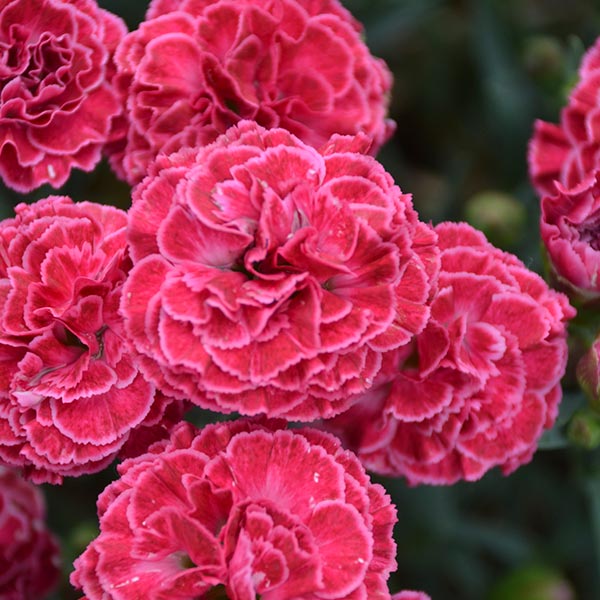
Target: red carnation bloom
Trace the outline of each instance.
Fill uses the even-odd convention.
[[[540,225],[541,233],[553,270],[559,281],[575,291],[582,299],[599,298],[600,291],[600,170],[596,170],[578,185],[568,189],[557,183],[555,195],[543,197],[541,204],[542,211]]]
[[[45,507],[42,494],[35,486],[23,480],[14,472],[0,466],[0,597],[4,600],[40,600],[48,595],[58,581],[59,573],[59,551],[56,541],[45,525]]]
[[[216,411],[274,415],[303,421],[339,413],[350,405],[352,395],[369,388],[380,367],[382,352],[406,344],[428,319],[427,297],[436,265],[435,233],[419,221],[408,196],[403,194],[378,162],[358,151],[368,148],[368,138],[334,137],[321,153],[308,146],[283,129],[267,130],[245,121],[210,146],[159,157],[148,178],[136,188],[129,216],[129,233],[134,266],[124,288],[122,306],[128,332],[137,350],[146,356],[142,364],[146,375],[164,392]]]
[[[76,561],[71,583],[84,591],[88,600],[170,599],[191,600],[196,598],[225,597],[240,600],[330,599],[391,599],[385,582],[395,566],[395,545],[391,536],[397,513],[382,487],[371,483],[355,456],[341,449],[337,439],[316,430],[278,430],[274,424],[264,426],[241,420],[206,427],[201,432],[185,422],[174,429],[170,440],[154,445],[149,453],[124,462],[119,467],[121,478],[108,486],[99,499],[100,534]]]
[[[561,395],[560,380],[564,372],[567,356],[565,321],[575,315],[565,296],[550,289],[540,277],[526,268],[517,258],[492,247],[482,234],[466,224],[444,223],[436,227],[441,251],[441,267],[437,291],[432,301],[430,322],[411,346],[386,355],[384,368],[375,386],[349,411],[325,425],[333,431],[342,431],[348,445],[356,450],[367,468],[387,475],[403,475],[412,483],[450,484],[460,479],[476,480],[492,467],[499,466],[506,475],[531,458],[543,429],[550,428],[555,420]]]
[[[160,0],[152,2],[145,21],[120,44],[115,58],[118,68],[118,85],[125,99],[129,128],[124,143],[112,147],[112,165],[120,177],[135,185],[146,175],[149,164],[160,151],[171,152],[185,146],[199,146],[212,142],[230,126],[242,119],[254,120],[266,128],[283,127],[313,146],[320,147],[333,133],[350,134],[365,132],[374,139],[374,151],[391,135],[394,123],[385,119],[392,76],[382,61],[372,57],[361,39],[361,25],[335,0],[180,0]]]
[[[126,214],[118,209],[94,203],[73,204],[67,197],[50,197],[31,205],[20,204],[16,209],[16,218],[0,222],[0,460],[22,468],[36,481],[60,482],[63,476],[94,472],[104,468],[115,456],[127,439],[132,428],[143,423],[150,427],[160,420],[167,399],[160,395],[153,408],[154,388],[139,374],[133,353],[124,350],[122,318],[117,313],[122,285],[130,265],[126,249]]]
[[[575,186],[600,165],[600,37],[584,56],[579,72],[580,81],[570,94],[568,105],[561,111],[560,124],[556,125],[539,120],[535,124],[534,134],[529,147],[529,171],[533,184],[540,195],[555,194],[555,180],[567,187]]]
[[[114,68],[111,63],[114,50],[127,30],[122,20],[97,6],[94,0],[46,0],[33,2],[29,0],[0,0],[0,168],[0,175],[7,185],[20,192],[27,192],[45,183],[59,188],[67,179],[73,166],[90,172],[99,162],[102,148],[108,138],[113,118],[122,112],[121,104],[110,83]]]

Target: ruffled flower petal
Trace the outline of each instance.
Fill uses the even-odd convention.
[[[408,195],[403,195],[379,163],[369,156],[348,150],[353,145],[365,151],[365,135],[355,139],[334,137],[321,154],[283,129],[266,130],[245,120],[207,147],[160,156],[146,179],[136,188],[129,216],[129,238],[135,265],[124,286],[121,309],[132,345],[148,359],[141,364],[145,374],[162,392],[220,412],[261,413],[304,421],[339,413],[351,404],[356,394],[370,387],[381,365],[382,353],[407,345],[415,334],[423,330],[429,315],[427,300],[439,266],[433,229],[419,222]]]
[[[241,420],[197,429],[185,422],[173,429],[170,439],[154,444],[148,452],[119,465],[121,477],[103,492],[99,500],[100,534],[77,560],[70,581],[91,600],[107,598],[196,598],[203,595],[226,593],[228,598],[320,599],[391,598],[385,583],[395,566],[392,530],[396,518],[395,510],[381,486],[372,484],[355,456],[343,450],[335,437],[312,429],[288,431],[280,429],[276,423]]]
[[[451,484],[462,479],[470,481],[478,479],[497,465],[506,475],[531,459],[542,432],[554,423],[561,394],[560,382],[567,361],[566,324],[575,314],[564,295],[549,289],[539,276],[527,270],[516,258],[493,247],[481,233],[464,223],[444,223],[436,226],[441,252],[441,271],[431,301],[431,318],[425,329],[408,346],[384,355],[382,368],[372,388],[345,413],[324,423],[324,427],[339,434],[369,469],[386,475],[405,476],[410,483]]]

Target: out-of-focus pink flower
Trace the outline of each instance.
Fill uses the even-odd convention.
[[[371,483],[356,457],[343,449],[333,436],[314,430],[281,430],[273,422],[264,425],[238,420],[197,430],[186,422],[175,427],[170,440],[153,445],[147,454],[125,461],[119,467],[121,478],[112,483],[99,497],[100,534],[76,561],[71,583],[84,591],[88,600],[149,598],[190,600],[201,597],[226,597],[234,599],[292,600],[349,599],[363,598],[389,600],[386,582],[395,565],[395,545],[391,536],[397,513],[382,487]]]
[[[539,120],[535,124],[533,137],[530,142],[528,156],[530,177],[536,189],[541,196],[555,193],[555,180],[568,188],[576,185],[586,178],[591,172],[600,166],[600,37],[593,47],[588,50],[583,59],[579,72],[579,82],[571,93],[566,107],[561,111],[560,124],[556,125]]]
[[[4,600],[41,600],[47,596],[58,581],[59,573],[59,548],[53,536],[45,526],[45,507],[42,495],[36,487],[20,478],[17,473],[0,466],[0,597]]]
[[[90,172],[99,162],[102,148],[109,138],[113,119],[122,112],[121,103],[110,82],[114,71],[112,55],[118,43],[126,33],[126,27],[121,19],[97,6],[95,0],[46,0],[33,2],[29,0],[0,0],[0,175],[6,184],[19,192],[27,192],[45,183],[59,188],[67,179],[73,166]]]
[[[118,68],[118,86],[124,98],[129,126],[125,141],[110,148],[111,164],[118,174],[133,185],[146,176],[148,165],[159,152],[172,152],[184,146],[199,146],[212,142],[230,126],[242,119],[254,120],[266,128],[283,127],[313,146],[320,147],[333,134],[367,133],[374,141],[374,151],[392,134],[393,123],[385,118],[392,78],[383,61],[372,57],[361,38],[361,25],[335,0],[184,0],[175,2],[160,0],[151,3],[146,20],[120,44],[115,58]]]
[[[531,459],[542,431],[553,425],[561,396],[560,379],[564,372],[567,356],[565,324],[575,313],[564,295],[549,289],[541,278],[529,270],[514,256],[494,248],[481,233],[466,224],[444,223],[436,227],[441,251],[441,267],[437,291],[431,303],[431,320],[412,345],[386,355],[384,367],[374,387],[346,413],[326,423],[326,427],[343,435],[348,446],[356,451],[367,468],[383,474],[405,476],[410,483],[450,484],[460,479],[476,480],[492,467],[499,466],[506,475]]]
[[[600,297],[600,171],[595,171],[577,185],[568,189],[557,183],[554,195],[544,196],[541,203],[541,212],[540,231],[552,268],[558,280],[576,293],[582,299],[594,299]]]
[[[123,344],[123,325],[118,309],[123,281],[131,265],[126,248],[126,213],[115,208],[87,202],[75,204],[67,197],[50,197],[31,205],[20,204],[16,209],[16,217],[0,222],[0,460],[23,469],[34,481],[60,482],[63,476],[74,476],[102,469],[113,459],[127,439],[131,429],[143,423],[148,426],[158,424],[168,400],[160,394],[155,400],[155,389],[138,371],[134,356]]]
[[[336,414],[348,407],[352,395],[369,388],[381,365],[382,352],[407,344],[425,325],[429,312],[426,302],[438,262],[433,229],[419,222],[409,197],[403,194],[378,162],[362,153],[368,146],[368,137],[334,137],[320,153],[283,129],[266,130],[251,122],[243,122],[207,147],[160,156],[145,181],[136,188],[129,216],[129,237],[134,266],[125,285],[121,305],[127,332],[143,358],[143,371],[164,392],[215,411],[274,415],[303,421]]]

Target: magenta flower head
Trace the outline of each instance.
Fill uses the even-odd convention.
[[[584,56],[579,71],[579,81],[570,94],[567,106],[562,110],[559,125],[548,123],[540,120],[536,121],[533,136],[530,142],[528,156],[530,177],[535,188],[540,196],[556,193],[554,184],[555,180],[567,188],[577,185],[593,171],[600,166],[600,37]]]
[[[383,61],[373,58],[361,38],[362,27],[337,0],[314,1],[310,0],[155,0],[151,4],[145,21],[121,43],[116,54],[119,87],[123,93],[129,125],[125,141],[110,148],[112,165],[120,177],[135,185],[146,175],[148,165],[160,151],[171,152],[184,146],[206,145],[241,119],[251,119],[268,128],[281,127],[287,129],[312,146],[319,147],[333,134],[367,133],[374,141],[374,152],[393,132],[393,123],[385,118],[392,78]]]
[[[34,485],[21,479],[15,472],[0,466],[0,597],[4,600],[41,600],[51,592],[60,577],[58,544],[45,525],[45,506],[42,494]]]
[[[110,82],[113,74],[112,55],[119,41],[126,34],[126,27],[121,19],[98,7],[95,0],[0,0],[0,176],[8,186],[20,192],[27,192],[45,183],[57,188],[66,181],[73,166],[90,172],[100,160],[102,147],[108,141],[113,119],[122,112],[121,102]]]
[[[437,263],[435,236],[431,228],[419,222],[409,197],[403,194],[378,162],[363,153],[368,146],[368,137],[335,137],[319,152],[283,129],[266,130],[251,122],[243,122],[207,147],[160,156],[145,181],[135,188],[129,218],[129,236],[134,266],[124,287],[122,305],[126,328],[136,350],[144,355],[142,366],[147,377],[168,395],[191,399],[196,404],[215,411],[274,415],[303,421],[336,414],[348,407],[353,395],[368,389],[380,368],[382,352],[407,344],[425,325],[429,312],[426,302]]]
[[[541,234],[553,272],[557,279],[582,300],[593,300],[600,297],[600,170],[596,170],[580,183],[568,189],[557,183],[554,195],[543,196],[541,204],[541,217],[540,226]]]
[[[436,226],[441,252],[441,267],[437,290],[431,302],[431,320],[410,346],[386,355],[384,367],[375,385],[361,401],[341,416],[326,423],[327,428],[341,433],[368,469],[384,474],[405,476],[410,483],[450,484],[462,479],[472,482],[497,465],[506,475],[531,459],[543,430],[551,427],[555,420],[561,395],[560,381],[567,361],[566,321],[575,314],[564,295],[551,290],[539,276],[528,270],[516,257],[492,247],[481,233],[464,223],[444,223]]]
[[[382,486],[372,484],[356,457],[343,449],[333,436],[314,430],[282,430],[272,423],[262,425],[240,420],[207,427],[200,432],[186,422],[174,428],[170,439],[153,445],[148,453],[126,461],[119,466],[120,478],[107,487],[98,500],[100,534],[77,560],[71,582],[91,600],[146,598],[150,600],[213,598],[280,600],[362,599],[391,599],[386,584],[390,572],[396,568],[392,530],[397,514]]]
[[[154,406],[155,390],[138,372],[134,355],[126,350],[123,342],[122,319],[117,312],[122,285],[131,263],[126,250],[126,213],[115,208],[87,202],[75,204],[67,197],[49,197],[32,205],[21,204],[16,209],[16,217],[0,222],[0,460],[22,469],[35,481],[60,482],[63,476],[73,476],[100,470],[108,464],[127,440],[131,429],[143,423],[154,426],[160,419],[166,399],[159,395]]]

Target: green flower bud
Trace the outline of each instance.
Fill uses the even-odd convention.
[[[466,220],[472,225],[483,232],[491,243],[501,247],[510,246],[521,238],[526,221],[526,210],[523,204],[512,196],[499,191],[489,190],[474,195],[467,201],[465,212]]]
[[[575,600],[575,595],[572,587],[569,582],[553,569],[542,566],[531,565],[514,571],[500,581],[494,588],[488,600]]]
[[[576,372],[578,382],[588,398],[591,407],[600,414],[600,339],[597,339],[579,361],[577,365]]]
[[[530,75],[535,79],[542,80],[557,79],[562,77],[565,67],[565,51],[560,41],[554,37],[547,35],[533,35],[526,42],[523,54],[523,60],[525,68]]]
[[[574,414],[568,425],[567,432],[567,436],[573,444],[580,446],[589,450],[596,448],[600,445],[600,415],[587,408],[584,408]]]

